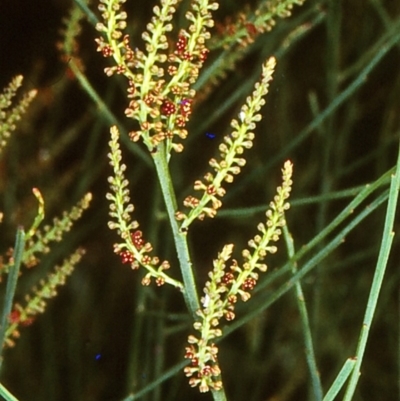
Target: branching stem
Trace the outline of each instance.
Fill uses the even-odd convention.
[[[158,147],[158,151],[153,154],[153,157],[161,187],[162,192],[173,234],[175,246],[176,248],[183,280],[184,284],[183,294],[185,299],[186,304],[192,315],[194,318],[196,312],[200,307],[192,266],[192,264],[187,242],[187,234],[180,231],[177,220],[175,218],[175,213],[177,209],[177,205],[175,193],[173,187],[167,162],[167,156],[164,145],[162,142]]]

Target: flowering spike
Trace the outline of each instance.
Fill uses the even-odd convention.
[[[99,7],[103,21],[97,25],[97,30],[106,36],[96,39],[97,49],[105,57],[113,57],[115,65],[104,68],[107,76],[118,74],[124,75],[128,80],[127,96],[130,100],[125,112],[126,116],[139,122],[140,130],[131,133],[130,137],[134,142],[142,138],[149,150],[156,148],[160,142],[166,141],[168,154],[173,150],[180,153],[184,145],[175,143],[173,139],[184,139],[187,135],[186,126],[191,113],[191,103],[195,93],[193,87],[208,53],[205,43],[210,36],[208,31],[213,25],[211,12],[217,9],[218,5],[207,0],[194,0],[186,16],[189,21],[188,30],[181,30],[173,50],[168,53],[170,40],[167,36],[172,29],[171,21],[176,11],[177,0],[163,0],[160,5],[153,8],[153,16],[142,36],[145,43],[145,51],[131,49],[129,36],[123,33],[126,23],[126,13],[121,11],[123,0],[102,0]],[[168,82],[164,79],[166,70],[171,78]]]
[[[119,133],[117,127],[113,126],[111,129],[110,151],[108,155],[113,171],[113,176],[109,177],[110,191],[106,196],[110,203],[110,209],[109,214],[111,218],[108,224],[109,228],[117,230],[122,242],[114,244],[114,252],[120,256],[122,264],[130,264],[133,270],[141,266],[148,272],[142,281],[143,285],[149,285],[153,276],[158,286],[168,283],[180,289],[184,288],[182,283],[168,276],[164,271],[169,264],[166,260],[160,264],[160,260],[156,257],[151,257],[147,254],[152,250],[151,244],[144,241],[142,232],[138,229],[139,225],[137,221],[132,221],[131,214],[134,210],[134,206],[130,203],[130,195],[128,187],[128,182],[125,178],[124,173],[126,166],[121,163],[122,156],[118,141],[119,137]]]
[[[292,163],[287,160],[282,171],[283,175],[283,185],[277,188],[277,194],[271,204],[267,214],[267,223],[257,225],[262,235],[256,235],[251,241],[253,252],[245,249],[242,253],[244,262],[241,267],[235,259],[231,260],[233,244],[225,245],[222,251],[214,262],[214,268],[209,274],[209,281],[206,282],[202,299],[202,307],[197,313],[199,320],[195,322],[194,329],[200,332],[199,338],[191,334],[188,339],[189,345],[186,349],[185,358],[190,359],[192,363],[184,369],[186,376],[190,377],[189,384],[193,386],[198,386],[201,392],[220,389],[221,384],[220,377],[220,370],[217,359],[218,350],[214,340],[221,336],[223,332],[218,328],[220,320],[223,316],[227,322],[235,318],[234,311],[238,296],[245,302],[249,300],[251,296],[250,292],[254,289],[259,276],[256,270],[265,271],[267,266],[260,263],[271,249],[270,242],[276,242],[281,232],[280,228],[285,224],[284,213],[289,207],[287,200],[290,194],[292,182]],[[230,270],[226,272],[226,263],[230,260]]]
[[[220,162],[213,158],[209,163],[214,170],[215,174],[209,173],[205,176],[204,181],[197,180],[193,189],[204,192],[200,199],[189,197],[184,200],[184,206],[192,208],[187,216],[183,216],[181,228],[186,229],[196,218],[201,219],[206,215],[213,218],[222,204],[218,197],[223,197],[226,190],[222,187],[223,181],[231,183],[236,175],[240,173],[241,169],[245,164],[245,159],[239,156],[243,153],[244,149],[248,149],[252,147],[252,142],[254,138],[254,130],[256,122],[261,120],[260,108],[265,104],[264,98],[268,92],[269,85],[276,63],[276,59],[272,57],[263,65],[261,80],[256,83],[252,96],[248,97],[239,114],[239,121],[233,118],[231,125],[233,132],[224,138],[224,142],[220,144],[219,148],[220,152]]]
[[[33,323],[36,315],[44,313],[46,306],[47,300],[54,298],[57,294],[57,287],[65,284],[67,277],[71,275],[75,266],[81,259],[85,251],[79,247],[68,259],[65,259],[62,265],[56,267],[53,273],[49,275],[46,279],[41,281],[39,288],[34,287],[32,296],[28,295],[24,298],[26,302],[25,307],[18,303],[14,305],[14,308],[9,317],[9,322],[10,324],[6,331],[6,340],[5,342],[6,346],[13,346],[15,342],[15,338],[19,337],[19,326],[27,326]]]
[[[11,134],[16,128],[16,124],[21,118],[26,111],[31,102],[36,95],[37,91],[33,90],[24,95],[17,105],[10,109],[13,97],[15,97],[17,90],[21,87],[23,79],[22,75],[18,75],[13,79],[0,95],[0,153],[6,145],[7,141]]]
[[[294,5],[302,5],[305,0],[273,0],[259,2],[257,10],[245,9],[239,12],[235,18],[228,17],[225,21],[216,24],[216,28],[217,34],[212,37],[209,43],[210,50],[225,49],[224,58],[224,62],[217,65],[209,73],[209,83],[202,91],[201,96],[203,99],[210,94],[213,90],[222,80],[226,78],[229,71],[234,71],[238,64],[248,53],[248,48],[260,35],[270,31],[275,27],[277,18],[285,18],[290,16]],[[286,41],[290,43],[297,36],[298,32],[308,30],[312,28],[313,24],[307,24],[300,27],[296,35],[290,35],[290,39]]]
[[[66,211],[63,213],[61,218],[54,218],[51,225],[47,225],[42,229],[38,229],[37,226],[42,219],[44,213],[42,209],[44,205],[40,203],[43,202],[37,189],[34,189],[34,192],[39,201],[39,209],[37,218],[27,234],[27,241],[22,260],[24,265],[29,268],[36,266],[39,262],[38,254],[45,254],[50,252],[50,244],[53,242],[60,242],[65,234],[70,231],[75,221],[79,219],[84,211],[89,207],[92,197],[91,193],[86,194],[70,211]],[[1,273],[7,273],[14,262],[10,259],[8,262],[1,266]]]

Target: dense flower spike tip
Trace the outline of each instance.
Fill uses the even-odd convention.
[[[244,149],[250,149],[253,144],[254,135],[253,131],[262,117],[259,113],[261,108],[265,103],[264,98],[268,92],[269,86],[276,63],[275,57],[270,57],[262,67],[262,71],[261,80],[256,83],[252,95],[247,98],[239,113],[239,118],[231,120],[232,133],[226,136],[219,147],[220,155],[220,160],[212,158],[208,164],[214,169],[215,173],[207,173],[204,177],[203,181],[199,180],[195,181],[194,190],[204,192],[200,199],[193,196],[188,196],[184,201],[184,206],[191,208],[190,212],[186,216],[183,212],[179,212],[175,215],[178,220],[182,220],[181,228],[186,229],[196,218],[201,220],[206,216],[213,218],[216,214],[218,209],[223,205],[220,199],[225,195],[225,190],[222,186],[224,181],[230,183],[234,180],[234,176],[240,173],[247,160],[239,156],[243,154]]]
[[[173,285],[181,290],[183,287],[182,283],[168,276],[165,272],[169,267],[169,263],[166,260],[161,263],[158,257],[148,255],[153,250],[152,245],[144,240],[142,231],[138,230],[139,226],[139,222],[131,220],[131,214],[134,210],[134,206],[130,202],[130,195],[128,187],[128,182],[125,178],[124,173],[127,167],[122,163],[122,156],[119,144],[119,130],[114,126],[110,129],[111,135],[111,140],[109,141],[110,151],[108,155],[113,171],[113,175],[108,178],[111,191],[105,196],[110,202],[110,207],[109,214],[111,218],[108,224],[109,228],[117,231],[120,237],[121,241],[114,245],[114,252],[120,257],[123,264],[129,264],[132,269],[137,269],[141,266],[146,270],[146,274],[142,281],[142,285],[149,285],[154,277],[157,287],[167,283]]]
[[[291,16],[291,11],[294,5],[301,5],[306,0],[269,0],[267,1],[258,2],[257,9],[253,10],[246,4],[236,17],[228,16],[225,20],[216,24],[216,28],[217,34],[213,36],[209,43],[209,49],[214,50],[225,49],[223,63],[219,63],[208,75],[208,85],[203,87],[200,95],[202,99],[208,96],[221,81],[226,78],[229,71],[234,71],[240,61],[248,54],[249,46],[262,34],[275,28],[277,18],[285,18]]]
[[[260,3],[256,11],[248,10],[245,12],[241,11],[234,20],[230,19],[225,21],[217,26],[219,35],[215,37],[212,44],[212,48],[219,47],[230,48],[235,44],[239,45],[234,49],[237,51],[253,43],[257,36],[272,29],[276,23],[276,18],[286,18],[290,16],[294,5],[302,5],[305,0],[269,0]]]
[[[208,50],[205,45],[210,36],[208,31],[213,25],[211,12],[217,9],[218,5],[207,0],[193,0],[186,16],[190,23],[187,30],[182,29],[174,46],[170,50],[169,43],[173,41],[168,36],[172,28],[171,20],[176,11],[177,0],[162,0],[160,6],[153,7],[153,16],[147,26],[147,30],[141,34],[146,46],[144,51],[131,47],[129,35],[122,33],[126,26],[127,14],[120,9],[124,1],[118,0],[102,0],[99,9],[104,22],[97,23],[97,30],[106,36],[96,39],[97,49],[104,57],[113,58],[115,65],[104,68],[107,76],[118,74],[124,75],[128,81],[127,95],[129,102],[125,111],[126,116],[138,121],[140,129],[129,134],[133,142],[142,139],[149,150],[153,150],[162,142],[166,141],[167,155],[172,149],[178,152],[182,151],[183,145],[173,140],[186,138],[187,132],[185,128],[191,113],[191,105],[195,92],[192,87],[207,56]],[[168,80],[165,79],[165,71],[168,71]]]
[[[11,108],[13,98],[15,97],[18,90],[22,85],[23,79],[23,75],[18,75],[13,79],[0,95],[0,154],[11,134],[16,128],[16,124],[21,118],[26,111],[29,105],[36,95],[38,91],[32,90],[24,95],[17,105]]]
[[[278,241],[281,234],[281,229],[285,224],[285,212],[290,207],[287,201],[290,195],[292,184],[293,165],[290,161],[286,161],[282,170],[282,186],[277,187],[277,192],[266,213],[267,220],[265,224],[259,223],[257,227],[260,233],[248,242],[249,247],[253,250],[245,249],[241,252],[244,260],[242,276],[242,283],[250,277],[257,279],[254,275],[251,276],[256,269],[264,273],[267,269],[267,265],[261,263],[265,258],[268,253],[274,254],[278,248],[270,243]]]
[[[210,279],[206,284],[204,291],[204,295],[201,300],[203,308],[197,312],[198,316],[203,320],[194,324],[194,328],[201,333],[199,338],[192,335],[188,338],[189,345],[186,349],[185,358],[190,359],[192,363],[184,369],[186,376],[190,377],[189,383],[192,387],[199,386],[200,392],[206,392],[212,389],[217,390],[221,389],[222,383],[219,377],[221,372],[218,364],[217,357],[218,349],[214,342],[216,337],[220,337],[222,333],[218,326],[220,318],[225,314],[221,308],[223,302],[222,297],[227,289],[222,282],[225,273],[224,271],[226,263],[231,257],[233,246],[232,244],[227,244],[214,262],[214,269],[209,274]]]
[[[193,387],[197,385],[202,393],[211,389],[217,390],[221,388],[220,373],[217,358],[218,349],[215,343],[215,338],[220,337],[223,333],[218,327],[223,316],[227,322],[235,318],[235,305],[239,296],[244,301],[249,300],[259,277],[259,272],[265,272],[267,268],[266,264],[261,263],[267,254],[276,252],[276,246],[269,244],[278,240],[281,233],[281,227],[285,224],[284,213],[289,207],[288,199],[291,191],[293,166],[291,162],[286,161],[282,170],[283,184],[277,188],[277,192],[266,214],[267,219],[266,224],[260,223],[257,228],[261,233],[248,242],[252,251],[245,249],[242,253],[244,262],[241,267],[236,260],[231,258],[233,248],[232,244],[225,245],[222,251],[214,262],[213,269],[209,274],[209,281],[206,282],[202,299],[202,307],[197,313],[199,320],[194,323],[194,329],[201,334],[197,337],[191,334],[188,339],[189,344],[186,348],[185,358],[190,359],[191,364],[184,369],[186,376],[190,377],[189,384]],[[225,271],[228,260],[231,260],[229,270]]]

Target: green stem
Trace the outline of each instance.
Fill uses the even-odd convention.
[[[175,193],[168,167],[165,145],[162,142],[158,147],[157,152],[153,153],[153,158],[164,199],[165,205],[167,209],[168,216],[171,226],[182,275],[184,285],[183,294],[187,307],[192,315],[193,319],[197,318],[196,312],[200,307],[199,298],[197,294],[196,285],[193,272],[192,263],[187,242],[187,233],[180,230],[177,222],[175,216],[176,211],[178,210]],[[217,391],[212,391],[214,401],[226,401],[226,397],[224,389]]]
[[[196,316],[196,312],[200,307],[192,266],[192,264],[187,242],[187,233],[180,230],[175,215],[177,208],[176,198],[172,183],[168,166],[165,146],[162,142],[158,147],[157,151],[152,154],[160,183],[162,192],[173,234],[176,249],[180,265],[181,272],[184,284],[183,294],[185,299],[186,304],[194,319]]]
[[[304,295],[300,280],[295,283],[295,285],[298,309],[299,309],[302,325],[302,329],[304,337],[306,355],[307,363],[309,367],[315,400],[322,401],[323,395],[323,391],[315,356],[312,336],[310,326],[309,318]],[[291,260],[295,254],[295,250],[292,237],[289,232],[286,224],[283,228],[283,233],[285,240],[289,258]],[[293,262],[291,269],[294,276],[298,272],[297,262]]]
[[[75,60],[71,54],[69,54],[70,58],[69,63],[69,67],[87,95],[91,98],[98,108],[99,110],[99,115],[104,116],[107,121],[111,124],[116,126],[121,127],[122,125],[103,100],[102,98],[96,91],[85,75],[80,70]],[[130,151],[142,161],[144,162],[147,167],[151,167],[151,160],[145,152],[137,145],[132,143],[126,135],[120,135],[121,139],[128,147]]]
[[[222,338],[227,336],[261,313],[285,294],[300,280],[307,274],[317,267],[329,254],[341,244],[343,243],[343,239],[368,216],[380,206],[388,197],[388,193],[385,192],[369,203],[368,208],[364,209],[356,216],[328,243],[324,249],[319,251],[307,261],[303,263],[303,268],[290,278],[290,279],[286,281],[257,307],[253,307],[248,313],[224,329],[224,333]],[[300,249],[290,262],[298,260],[297,254],[298,256],[302,251]],[[279,270],[282,271],[286,271],[287,269],[286,265]],[[265,283],[269,283],[271,286],[271,281],[265,279]],[[261,282],[259,288],[265,288]]]
[[[0,383],[0,395],[7,401],[18,401],[18,399],[14,396]]]
[[[81,0],[74,0],[74,1],[76,4],[82,11],[86,16],[88,20],[92,25],[94,28],[98,22],[100,22],[96,15],[90,10],[85,1]]]
[[[365,313],[355,357],[356,363],[353,371],[344,397],[344,401],[350,401],[353,397],[358,381],[360,374],[360,369],[365,351],[371,325],[374,315],[388,260],[394,236],[393,228],[400,186],[400,147],[399,147],[397,164],[395,173],[391,178],[391,183],[382,240],[376,267]]]
[[[356,362],[354,359],[348,358],[333,383],[323,399],[323,401],[333,401],[336,397],[339,392],[342,388],[352,371]]]
[[[180,265],[184,286],[183,294],[185,299],[186,304],[191,313],[193,318],[196,319],[196,312],[200,307],[190,255],[187,242],[187,233],[180,230],[175,216],[177,209],[177,205],[176,198],[169,171],[165,146],[164,144],[160,144],[158,148],[157,152],[153,153],[153,157],[161,187],[169,219],[173,233],[174,240]],[[223,388],[218,391],[212,391],[214,401],[226,401],[226,396]]]
[[[22,227],[18,228],[15,243],[13,254],[13,264],[10,268],[8,275],[4,306],[1,318],[0,337],[0,349],[2,354],[3,349],[6,335],[6,331],[8,327],[8,319],[11,312],[12,306],[18,278],[20,267],[22,261],[25,243],[25,233]],[[0,359],[0,369],[2,362],[2,356]]]
[[[223,388],[222,389],[217,391],[218,390],[212,390],[212,394],[214,401],[227,401],[226,395]]]

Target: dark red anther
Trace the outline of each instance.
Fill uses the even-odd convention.
[[[119,74],[124,74],[126,71],[126,67],[123,65],[121,64],[117,66],[116,69],[116,73]]]
[[[164,100],[161,106],[161,114],[168,117],[176,112],[176,108],[175,104],[170,101],[171,100],[165,99],[167,100]]]
[[[208,56],[209,50],[207,49],[203,49],[200,54],[200,57],[199,57],[201,61],[201,62],[205,62]]]
[[[185,51],[187,45],[187,41],[186,37],[181,34],[181,35],[178,36],[178,40],[176,44],[176,53],[180,55]]]
[[[245,27],[247,31],[250,36],[256,36],[258,32],[256,26],[254,24],[250,23],[246,23],[245,26]]]
[[[247,278],[242,285],[241,288],[246,291],[248,290],[252,290],[255,286],[256,284],[256,280],[253,278]]]
[[[190,61],[193,59],[193,55],[189,52],[186,51],[181,54],[183,60]]]
[[[139,250],[144,246],[145,242],[142,237],[142,233],[139,229],[131,234],[131,239],[135,247]]]
[[[10,313],[9,317],[9,321],[11,324],[14,323],[19,323],[20,321],[21,314],[18,310],[14,310]]]
[[[191,114],[191,110],[192,100],[190,99],[185,98],[181,100],[180,105],[180,110],[182,115],[186,117],[187,116]]]
[[[108,57],[112,56],[114,52],[111,46],[110,45],[106,45],[101,49],[103,57]]]
[[[209,365],[205,365],[201,370],[201,376],[210,376],[212,372],[211,367]]]
[[[233,283],[234,277],[233,273],[229,272],[227,272],[227,274],[226,272],[222,278],[222,282],[225,284],[230,284],[232,281]]]
[[[186,347],[185,349],[186,353],[185,351],[185,356],[183,356],[187,359],[193,359],[195,354],[195,350],[194,350],[193,346],[189,346],[191,347]]]
[[[120,252],[121,259],[123,264],[129,264],[133,263],[135,259],[133,254],[130,251],[126,250],[125,250]]]
[[[216,194],[216,190],[215,186],[211,184],[212,185],[207,186],[206,193],[211,196]]]

